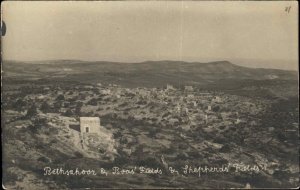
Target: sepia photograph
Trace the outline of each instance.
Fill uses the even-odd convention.
[[[299,70],[298,1],[3,1],[1,5],[1,93],[2,188],[10,190],[87,189],[262,189],[268,188],[289,189],[299,188]]]

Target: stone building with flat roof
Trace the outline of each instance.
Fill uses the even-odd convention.
[[[80,132],[83,133],[96,133],[96,134],[100,133],[100,118],[98,117],[80,117]]]

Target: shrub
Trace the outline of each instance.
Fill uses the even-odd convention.
[[[43,157],[40,157],[36,160],[38,161],[46,163],[49,163],[50,161],[47,157],[41,156]]]
[[[64,113],[64,117],[65,116],[69,117],[74,115],[73,111],[70,109],[69,109]]]
[[[45,113],[47,113],[51,111],[51,107],[50,106],[47,102],[43,102],[43,103],[40,108],[40,110],[44,112]]]
[[[186,160],[188,157],[189,156],[185,153],[180,153],[177,155],[177,159],[182,160]]]
[[[226,144],[220,149],[220,152],[225,153],[226,153],[230,152],[231,148],[230,149],[230,145]]]
[[[217,112],[221,109],[220,108],[219,106],[214,106],[213,108],[212,106],[212,111]]]
[[[36,134],[38,132],[38,128],[36,126],[30,125],[29,124],[28,129],[31,133]]]
[[[190,151],[192,152],[188,152],[188,156],[194,158],[198,159],[202,159],[203,157],[199,152],[195,151]]]
[[[33,105],[27,110],[26,117],[29,118],[35,116],[37,113],[37,109],[35,105]]]
[[[188,145],[184,143],[180,143],[178,146],[179,149],[188,149],[190,147]]]
[[[15,183],[16,185],[16,181],[20,180],[18,177],[18,175],[10,171],[7,171],[7,169],[5,173],[5,169],[3,175],[2,181],[3,179],[2,184],[5,184],[10,183],[14,185]]]
[[[116,166],[122,166],[129,163],[130,159],[129,161],[128,158],[124,156],[119,156],[115,158],[114,163]]]
[[[151,128],[149,131],[148,136],[151,138],[155,138],[158,133],[162,131],[161,130],[160,128]]]
[[[148,157],[143,159],[142,159],[138,161],[137,160],[137,164],[140,166],[143,166],[155,168],[158,167],[162,168],[164,167],[162,163],[157,159],[159,158],[152,157]]]
[[[64,95],[60,94],[61,95],[57,96],[56,100],[65,100],[65,99]]]
[[[76,158],[83,158],[83,154],[79,153],[81,152],[76,151],[74,154]]]
[[[97,99],[94,98],[92,99],[87,103],[88,105],[97,106],[98,104],[98,103]]]
[[[14,106],[12,107],[19,111],[21,111],[23,108],[24,107],[26,106],[26,102],[21,99],[18,99],[15,103],[14,102],[12,106]]]
[[[118,138],[122,136],[122,133],[119,131],[117,131],[117,132],[113,134],[114,138]]]
[[[222,144],[228,141],[227,139],[222,136],[217,136],[213,141],[214,143],[218,143]]]

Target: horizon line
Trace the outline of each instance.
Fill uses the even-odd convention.
[[[207,61],[203,62],[199,61],[194,61],[176,60],[170,59],[154,60],[150,60],[150,59],[142,61],[134,62],[125,61],[121,62],[121,61],[100,60],[92,60],[72,59],[54,59],[34,60],[26,60],[6,59],[2,59],[1,62],[10,62],[8,61],[15,62],[22,62],[30,64],[31,63],[35,64],[37,62],[45,62],[50,61],[48,62],[59,61],[74,61],[90,63],[103,62],[113,63],[120,64],[131,64],[138,64],[148,62],[167,62],[165,61],[172,62],[195,63],[204,64],[208,63],[221,62],[228,62],[236,66],[249,68],[258,69],[272,69],[276,70],[293,71],[299,71],[299,64],[297,64],[298,67],[293,69],[291,68],[286,69],[282,68],[266,67],[259,67],[244,65],[237,64],[232,61],[229,60],[231,59],[217,59],[214,61]],[[299,63],[299,60],[287,59],[264,59],[244,58],[246,59],[238,58],[234,58],[231,60],[251,60],[270,61],[274,60],[279,61],[284,61],[295,62]],[[39,63],[42,64],[48,64],[46,63]]]

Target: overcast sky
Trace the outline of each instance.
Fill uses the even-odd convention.
[[[128,62],[138,62],[148,60],[176,60],[204,62],[218,60],[249,60],[243,63],[251,66],[268,67],[290,69],[297,69],[298,49],[298,6],[296,2],[197,2],[193,1],[187,2],[174,1],[156,2],[158,1],[144,2],[131,1],[127,2],[66,2],[2,2],[2,15],[7,27],[7,33],[2,39],[3,59],[28,61],[33,60],[68,59],[74,59],[94,61],[101,60]]]

